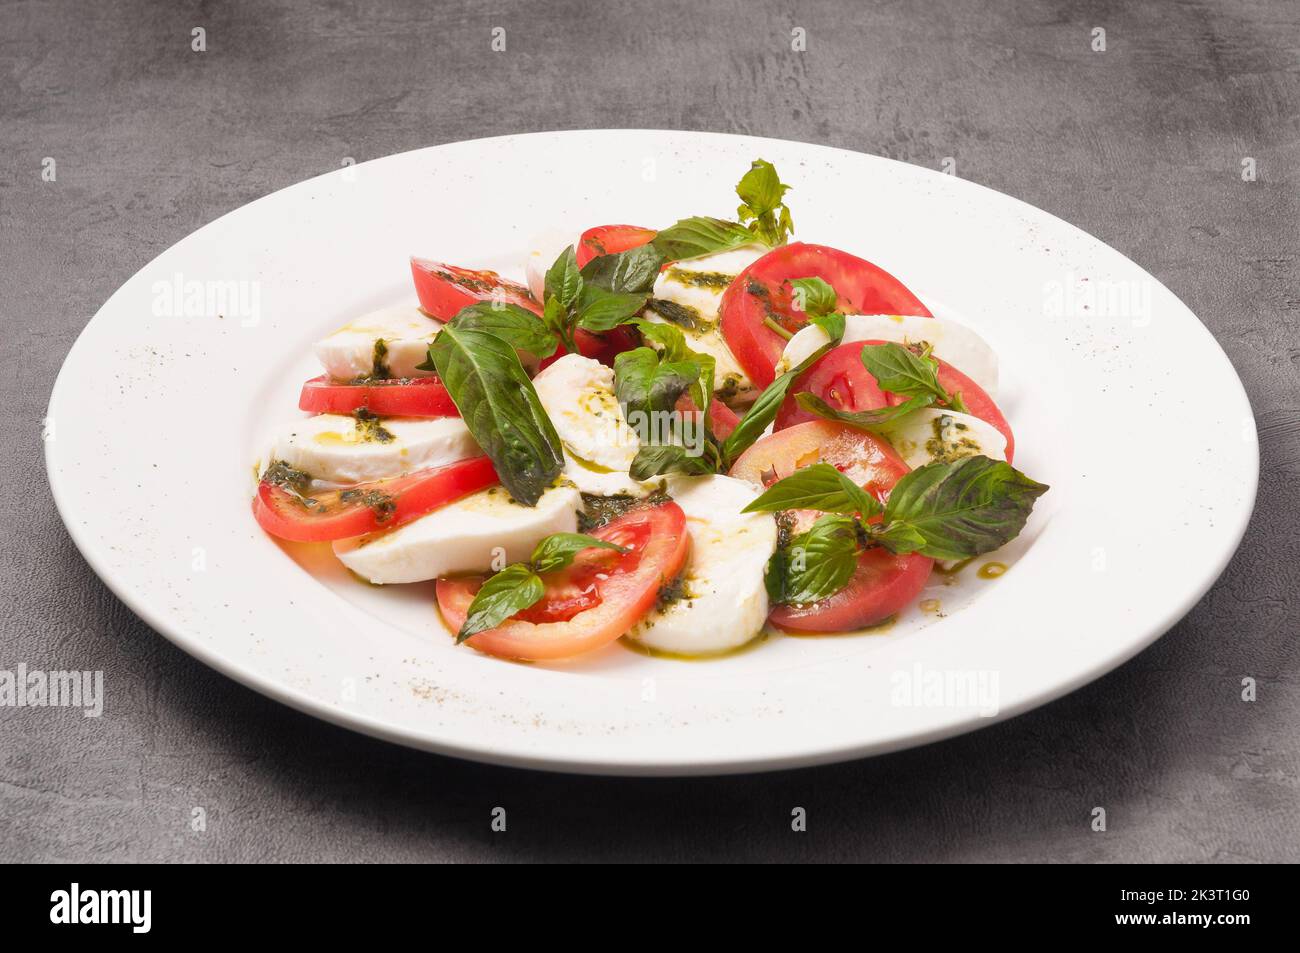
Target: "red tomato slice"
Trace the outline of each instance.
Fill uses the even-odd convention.
[[[439,507],[499,482],[489,457],[480,456],[390,479],[359,484],[347,488],[320,492],[304,497],[264,479],[253,502],[254,514],[260,526],[271,535],[288,540],[310,542],[331,541],[398,527]]]
[[[839,423],[819,419],[795,425],[760,439],[735,462],[729,475],[768,485],[802,467],[821,461],[835,466],[882,501],[899,478],[909,469],[887,441]],[[835,632],[862,628],[880,622],[910,604],[927,580],[934,561],[918,555],[895,556],[878,547],[861,553],[855,574],[846,588],[826,599],[805,606],[775,606],[769,619],[780,628],[802,632]],[[805,529],[818,514],[800,510],[796,532]]]
[[[796,401],[796,394],[803,392],[812,393],[836,409],[852,411],[865,411],[887,406],[889,396],[879,388],[875,379],[861,363],[861,352],[865,342],[851,342],[834,348],[821,358],[800,377],[790,389],[775,419],[774,429],[779,431],[798,423],[819,419],[815,414],[802,408]]]
[[[710,422],[713,435],[720,441],[726,439],[739,423],[739,416],[726,405],[715,399],[710,403]],[[686,393],[680,397],[675,408],[677,412],[682,414],[693,413],[698,413],[698,409],[690,394]]]
[[[618,326],[607,332],[595,333],[580,328],[576,330],[574,335],[578,350],[582,356],[594,359],[612,368],[616,355],[639,346],[636,335],[630,327]],[[542,370],[569,353],[564,346],[560,345],[554,354],[540,362],[538,370]]]
[[[798,405],[796,395],[801,392],[811,392],[837,409],[853,411],[869,410],[902,403],[907,398],[880,390],[876,381],[860,361],[861,347],[886,343],[877,340],[845,343],[829,351],[792,386],[776,417],[774,428],[778,430],[818,418]],[[1001,432],[1007,440],[1006,459],[1012,463],[1014,452],[1014,437],[1007,421],[996,404],[980,386],[962,372],[936,357],[939,383],[950,393],[960,394],[968,412],[985,421]]]
[[[803,606],[775,606],[768,619],[777,627],[792,632],[825,633],[859,629],[879,623],[895,614],[914,600],[928,580],[933,563],[931,559],[915,554],[897,556],[878,546],[860,554],[856,571],[846,587],[828,598]]]
[[[730,469],[730,475],[766,486],[789,475],[797,469],[822,461],[838,468],[865,489],[883,500],[888,491],[910,469],[897,452],[883,439],[840,423],[820,419],[795,425],[762,438],[741,454]]]
[[[405,380],[382,381],[363,384],[335,384],[325,375],[305,382],[300,397],[300,409],[314,413],[351,414],[363,409],[378,416],[411,417],[446,417],[459,416],[459,412],[442,382],[434,377]]]
[[[791,279],[820,276],[837,290],[839,309],[852,313],[932,316],[925,306],[900,281],[870,262],[826,246],[795,243],[775,249],[751,264],[731,284],[720,302],[721,328],[725,340],[744,371],[758,387],[766,387],[774,378],[774,368],[787,339],[764,323],[768,318],[792,334],[807,323],[805,315],[793,307]]]
[[[481,301],[498,300],[519,306],[540,315],[542,309],[525,286],[503,278],[495,272],[488,270],[471,270],[430,260],[412,257],[411,268],[421,308],[432,317],[447,322],[464,308]]]
[[[625,555],[608,550],[587,550],[579,554],[569,569],[547,576],[547,596],[520,616],[470,638],[467,643],[481,651],[500,657],[535,660],[563,658],[587,651],[618,639],[653,607],[661,587],[681,572],[690,548],[684,513],[676,503],[666,502],[658,505],[638,507],[592,532],[593,536],[632,548]],[[448,627],[454,632],[461,628],[484,576],[439,579],[436,589],[439,608]],[[589,606],[593,593],[598,601]]]
[[[581,268],[594,258],[602,255],[618,253],[647,244],[656,237],[657,231],[636,226],[624,225],[607,225],[591,228],[583,232],[575,249],[577,266]]]

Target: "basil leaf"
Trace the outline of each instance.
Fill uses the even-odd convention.
[[[487,331],[459,328],[450,323],[437,334],[429,348],[429,359],[450,394],[472,436],[492,461],[502,483],[516,501],[533,507],[564,466],[560,440],[514,350],[509,344]]]
[[[838,345],[844,335],[846,324],[846,319],[843,313],[834,311],[826,314],[813,315],[809,319],[810,323],[817,325],[825,331],[832,343]]]
[[[935,559],[964,559],[995,550],[1016,537],[1021,532],[1037,498],[1050,488],[1023,475],[1008,464],[983,456],[971,456],[949,463],[930,463],[905,474],[893,487],[885,508],[883,524],[867,528],[873,539],[896,553],[917,552]]]
[[[533,570],[538,573],[547,573],[565,568],[571,564],[578,553],[590,548],[608,549],[624,553],[629,550],[617,544],[581,533],[562,533],[550,534],[540,541],[533,551],[530,562]]]
[[[796,402],[804,409],[822,418],[846,424],[873,433],[880,431],[884,425],[919,409],[933,405],[935,401],[934,396],[928,394],[910,398],[902,404],[883,407],[865,411],[843,411],[831,406],[817,396],[807,392],[800,392],[795,395]]]
[[[659,354],[649,347],[641,347],[618,354],[615,359],[615,394],[630,425],[634,427],[633,415],[640,411],[645,425],[638,431],[643,441],[648,440],[646,429],[654,414],[674,411],[678,399],[699,379],[700,369],[697,364],[684,361],[672,361],[661,363]]]
[[[634,480],[645,481],[659,475],[670,473],[682,473],[692,475],[701,475],[717,473],[717,463],[710,452],[712,445],[706,443],[703,456],[679,445],[642,445],[635,456],[629,469],[629,474]]]
[[[881,512],[881,505],[877,500],[831,464],[818,463],[800,469],[771,485],[766,491],[744,508],[741,512],[771,512],[793,509],[813,509],[828,513],[852,514],[859,513],[866,519]]]
[[[525,564],[514,564],[487,579],[476,594],[469,607],[466,618],[457,635],[457,645],[480,632],[494,628],[518,612],[528,608],[540,600],[545,592],[545,583]]]
[[[574,247],[569,245],[560,255],[546,273],[544,281],[544,299],[556,299],[564,309],[572,308],[583,288],[584,282],[577,265]]]
[[[797,309],[806,313],[810,318],[815,315],[828,315],[836,310],[838,300],[836,291],[829,283],[818,277],[790,279],[793,290],[793,303]]]
[[[704,319],[700,312],[696,309],[668,299],[660,299],[651,297],[646,306],[665,321],[692,331],[699,332],[712,329],[714,325]]]
[[[716,362],[715,356],[694,351],[688,345],[684,333],[675,326],[647,320],[639,320],[634,322],[644,338],[660,346],[662,357],[671,362],[682,362],[695,363],[699,368],[699,380],[692,388],[692,397],[697,407],[707,415],[710,409],[715,380]]]
[[[793,225],[789,210],[784,203],[784,196],[790,187],[781,182],[773,164],[761,159],[753,161],[750,169],[742,178],[735,189],[742,202],[737,212],[742,223],[751,223],[748,228],[761,240],[773,247],[786,243],[793,229]]]
[[[790,388],[802,374],[834,346],[833,342],[827,342],[793,368],[775,379],[758,397],[722,444],[722,459],[724,468],[728,469],[738,456],[756,441],[773,421]]]
[[[693,217],[681,220],[668,228],[659,232],[651,243],[664,261],[680,261],[724,251],[756,242],[756,235],[740,224],[719,219],[704,217]]]
[[[555,352],[559,342],[556,334],[547,327],[545,321],[529,310],[513,304],[485,301],[466,307],[456,314],[449,325],[461,330],[469,329],[486,332],[504,341],[517,350],[525,351],[539,358],[548,357]]]
[[[652,243],[618,253],[601,255],[589,261],[581,270],[581,276],[586,283],[612,292],[631,294],[648,294],[652,291],[664,258]]]
[[[949,395],[939,383],[937,375],[938,364],[933,359],[920,357],[907,348],[894,342],[876,345],[864,345],[861,354],[861,362],[882,390],[909,397],[931,394],[938,401],[949,402]]]
[[[645,294],[628,294],[612,292],[593,285],[582,288],[576,303],[576,324],[585,329],[597,332],[608,331],[630,319],[644,307],[647,298]]]
[[[783,565],[784,577],[780,586],[784,603],[800,604],[815,602],[835,594],[845,587],[854,575],[859,551],[857,524],[853,518],[845,515],[829,514],[819,518],[810,529],[792,539]]]

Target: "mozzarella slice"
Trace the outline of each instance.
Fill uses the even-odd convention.
[[[525,269],[526,283],[534,297],[540,302],[545,300],[544,281],[546,272],[567,246],[575,244],[577,240],[575,233],[563,229],[553,228],[535,234],[528,243],[529,251],[525,260]]]
[[[526,507],[512,500],[506,490],[499,486],[487,488],[441,508],[389,532],[334,542],[334,551],[346,567],[371,582],[382,584],[419,582],[461,572],[486,572],[529,559],[536,543],[552,533],[577,531],[576,513],[582,501],[576,488],[559,484],[545,491],[535,507]]]
[[[934,408],[926,408],[906,415],[884,429],[883,433],[909,466],[914,468],[933,462],[949,462],[969,456],[982,455],[998,460],[1005,460],[1006,439],[998,430],[983,420],[972,415]]]
[[[720,475],[670,478],[668,491],[685,512],[692,546],[682,580],[682,595],[662,608],[653,610],[632,629],[628,636],[655,650],[686,655],[712,655],[746,644],[761,632],[768,614],[768,599],[764,582],[764,569],[777,544],[777,528],[772,513],[740,513],[762,491],[747,482]]]
[[[367,424],[345,415],[322,414],[297,421],[275,444],[271,458],[280,460],[323,481],[341,484],[357,483],[401,475],[415,470],[447,464],[482,453],[461,418],[384,418]]]
[[[846,315],[846,326],[842,343],[873,340],[881,340],[905,345],[927,343],[932,346],[934,354],[964,373],[992,397],[996,396],[998,377],[997,357],[987,343],[968,327],[946,319],[892,315],[855,315]],[[787,344],[776,366],[776,374],[782,374],[802,361],[830,340],[825,331],[817,325],[808,325],[795,334]]]
[[[426,361],[429,344],[443,326],[441,322],[427,316],[414,305],[402,304],[383,308],[367,314],[340,328],[315,345],[316,356],[330,377],[342,381],[374,375],[383,369],[388,376],[399,378],[429,376],[433,372],[420,370],[415,366]]]
[[[741,248],[672,264],[657,277],[652,298],[666,301],[685,309],[686,322],[674,319],[674,313],[664,306],[657,310],[653,306],[646,310],[645,317],[651,321],[677,324],[686,336],[688,345],[694,350],[712,355],[716,361],[715,388],[730,403],[749,403],[756,395],[756,390],[736,360],[722,337],[719,325],[719,306],[724,292],[739,273],[768,251],[760,246],[746,246]]]
[[[611,368],[577,354],[568,354],[549,366],[533,379],[534,388],[563,445],[565,460],[564,476],[584,492],[607,496],[625,493],[645,495],[654,484],[635,481],[627,473],[640,445],[637,433],[627,424],[614,392],[614,373]]]

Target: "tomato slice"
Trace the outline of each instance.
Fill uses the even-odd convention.
[[[876,340],[851,342],[833,349],[812,366],[791,388],[776,417],[773,428],[778,431],[819,417],[797,405],[796,394],[809,391],[839,410],[860,411],[901,404],[906,397],[881,391],[874,377],[867,371],[860,358],[863,346],[887,343]],[[1001,432],[1007,441],[1006,460],[1012,463],[1014,452],[1014,437],[1006,418],[989,395],[969,377],[948,363],[936,357],[938,381],[946,391],[960,395],[969,413],[985,421]]]
[[[851,342],[834,348],[822,357],[799,378],[791,388],[775,419],[774,429],[779,431],[796,424],[819,419],[815,414],[802,408],[796,401],[796,395],[801,392],[812,393],[834,408],[849,411],[864,411],[888,406],[889,396],[879,388],[875,379],[861,362],[861,353],[865,342]]]
[[[541,307],[526,287],[504,278],[491,270],[471,270],[430,260],[412,257],[411,269],[420,306],[429,316],[447,322],[464,308],[481,301],[498,300],[519,306],[540,315]]]
[[[609,331],[601,333],[593,333],[580,328],[576,329],[574,336],[578,351],[582,356],[594,359],[612,368],[616,355],[639,346],[639,342],[632,328],[625,326],[617,326]],[[561,344],[553,355],[540,362],[538,370],[543,370],[570,352]]]
[[[897,556],[878,546],[860,553],[854,575],[846,587],[828,598],[803,606],[788,605],[774,607],[769,617],[772,624],[786,631],[814,633],[838,632],[863,628],[879,623],[895,614],[914,600],[928,580],[933,564],[931,559],[915,554]]]
[[[791,279],[820,276],[837,290],[839,309],[852,313],[932,316],[921,301],[893,276],[872,263],[830,247],[795,243],[775,249],[751,264],[731,283],[720,303],[721,328],[724,339],[744,371],[757,386],[766,387],[774,378],[774,368],[784,348],[786,338],[764,323],[768,318],[791,335],[807,323],[804,313],[794,308]]]
[[[398,527],[439,507],[499,482],[489,457],[479,456],[393,478],[302,496],[279,484],[263,478],[253,502],[254,514],[260,526],[271,535],[288,540],[308,542],[332,541]]]
[[[377,381],[365,384],[336,384],[325,375],[305,382],[300,397],[300,409],[314,413],[351,414],[363,409],[378,416],[409,417],[446,417],[459,416],[459,412],[442,382],[436,378],[420,378],[408,380]]]
[[[886,441],[842,424],[820,419],[799,423],[760,439],[736,461],[729,474],[767,486],[800,468],[819,462],[831,463],[881,501],[909,467]],[[871,626],[898,612],[915,598],[928,578],[934,561],[920,555],[895,556],[878,547],[863,552],[848,586],[831,597],[804,606],[774,606],[769,619],[779,628],[799,632],[838,632]],[[818,514],[796,510],[796,532],[807,528]]]
[[[647,244],[655,238],[657,234],[655,230],[629,225],[606,225],[588,229],[582,233],[575,251],[577,264],[580,269],[594,258],[602,255],[618,253]]]
[[[829,463],[839,469],[865,489],[883,500],[888,491],[910,469],[896,451],[883,439],[840,423],[819,419],[780,430],[758,440],[736,460],[730,471],[731,476],[766,486],[789,475],[797,469],[821,462]]]
[[[636,507],[590,534],[631,549],[625,555],[609,550],[587,550],[579,554],[569,569],[546,575],[547,595],[530,609],[495,628],[472,636],[467,643],[480,651],[506,658],[535,660],[564,658],[593,649],[618,639],[653,607],[661,587],[682,572],[690,548],[684,512],[672,501]],[[463,625],[470,605],[485,577],[440,578],[436,587],[438,606],[447,625],[454,633]]]
[[[739,423],[739,416],[731,409],[717,400],[712,400],[710,406],[710,425],[714,437],[720,441],[726,439]],[[698,413],[698,408],[689,393],[685,393],[678,400],[675,409],[680,414]]]

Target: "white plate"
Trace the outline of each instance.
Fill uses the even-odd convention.
[[[600,131],[525,135],[452,144],[384,158],[301,183],[228,214],[173,246],[128,281],[101,309],[72,348],[51,395],[46,459],[56,502],[73,539],[96,572],[145,621],[188,652],[246,685],[318,717],[403,744],[484,761],[592,773],[679,774],[761,770],[841,760],[925,743],[1025,711],[1098,677],[1150,643],[1186,613],[1218,576],[1241,539],[1253,503],[1259,466],[1254,423],[1245,393],[1219,346],[1191,312],[1145,271],[1095,239],[1044,212],[969,182],[877,157],[777,140],[684,132]],[[1016,432],[1018,467],[1052,486],[1004,577],[989,582],[967,570],[958,586],[933,588],[945,617],[911,608],[886,634],[806,639],[779,638],[725,660],[691,663],[646,657],[617,646],[565,666],[507,664],[453,645],[438,621],[429,585],[378,590],[352,580],[312,547],[282,548],[259,531],[249,512],[253,464],[268,423],[292,416],[313,339],[361,311],[409,295],[407,256],[413,254],[522,274],[516,256],[537,231],[623,221],[661,226],[683,215],[734,213],[733,184],[756,156],[774,161],[787,182],[799,238],[856,252],[895,273],[937,311],[968,322],[996,346],[1002,359],[1004,408]],[[209,303],[186,296],[189,282],[213,296]]]

